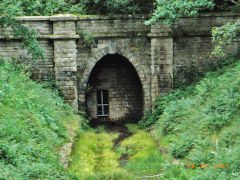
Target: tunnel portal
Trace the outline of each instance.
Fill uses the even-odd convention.
[[[122,121],[135,122],[140,119],[143,113],[143,92],[142,85],[140,81],[139,77],[135,69],[131,63],[124,57],[118,54],[108,54],[98,61],[92,70],[90,74],[86,91],[86,106],[87,112],[91,119],[98,121]]]

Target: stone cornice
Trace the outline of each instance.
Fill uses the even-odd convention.
[[[76,21],[78,18],[76,15],[66,14],[67,15],[63,14],[58,15],[50,16],[50,21]]]
[[[48,16],[23,16],[19,17],[16,17],[17,20],[22,21],[49,21],[50,19],[50,17]]]
[[[80,36],[75,34],[71,35],[72,34],[66,35],[68,34],[64,34],[62,35],[38,35],[36,36],[38,40],[39,39],[51,39],[55,40],[60,39],[67,39],[65,40],[74,39],[79,39],[80,37]],[[12,35],[8,35],[10,36],[0,36],[0,39],[3,40],[10,40],[19,39],[21,38],[17,38]]]
[[[144,14],[140,15],[115,15],[111,16],[101,15],[81,15],[63,14],[58,14],[60,15],[46,16],[20,16],[15,18],[21,21],[65,21],[88,20],[115,20],[134,19],[147,19],[151,17],[151,15]],[[214,17],[232,17],[237,16],[235,17],[240,17],[240,13],[220,12],[207,12],[205,13],[200,13],[197,17],[187,16],[183,16],[179,19],[184,18],[195,18]]]

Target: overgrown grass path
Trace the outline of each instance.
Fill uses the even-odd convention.
[[[127,124],[125,125],[99,126],[93,129],[86,130],[79,136],[74,145],[73,152],[71,156],[71,160],[69,170],[77,179],[115,179],[120,180],[135,179],[138,177],[155,175],[161,173],[163,161],[161,157],[161,154],[155,141],[151,134],[143,130],[140,130],[136,124]]]

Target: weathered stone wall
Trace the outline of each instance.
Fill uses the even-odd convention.
[[[46,57],[44,61],[40,60],[33,62],[27,62],[31,64],[32,70],[32,77],[34,80],[43,81],[47,81],[51,80],[54,75],[54,65],[53,58],[54,54],[53,47],[53,43],[51,40],[47,39],[41,39],[40,41],[39,39],[39,44],[45,51]],[[22,45],[21,41],[15,40],[8,40],[2,39],[4,40],[0,40],[0,57],[3,58],[9,59],[10,58],[19,58],[19,57],[23,58],[28,57],[26,49],[22,49],[21,47]]]
[[[196,63],[199,68],[203,68],[209,66],[213,60],[209,58],[212,48],[210,30],[215,26],[220,26],[229,21],[238,19],[240,15],[218,14],[203,14],[196,18],[184,17],[172,28],[158,24],[150,26],[145,26],[144,21],[148,18],[145,16],[117,16],[113,17],[95,16],[83,16],[79,17],[71,15],[62,15],[47,17],[22,17],[18,18],[23,24],[36,30],[40,46],[44,48],[47,56],[45,62],[40,61],[32,62],[33,72],[33,78],[42,81],[51,79],[54,74],[57,85],[61,88],[64,95],[65,101],[69,103],[77,110],[81,109],[86,107],[86,90],[90,75],[95,66],[104,56],[117,54],[123,56],[134,67],[142,85],[143,97],[143,109],[145,110],[151,106],[151,101],[157,97],[170,91],[173,87],[174,82],[178,79],[184,79],[184,69],[192,62]],[[21,42],[11,36],[11,29],[0,29],[0,52],[2,57],[27,57],[26,50],[20,48]],[[82,43],[80,32],[92,33],[96,43],[85,49]],[[238,52],[240,44],[236,42],[231,50],[234,53]],[[115,79],[120,82],[119,78]],[[123,112],[125,108],[121,108]]]
[[[236,15],[234,16],[230,14],[224,13],[216,13],[212,14],[203,14],[197,18],[185,17],[181,18],[176,28],[172,32],[173,42],[174,70],[175,81],[180,81],[184,80],[184,76],[186,68],[190,69],[189,67],[193,66],[193,70],[198,71],[203,71],[207,69],[214,63],[219,59],[210,58],[210,55],[213,49],[213,46],[211,36],[211,32],[213,27],[218,27],[223,25],[230,21],[235,21],[239,19],[240,15]],[[240,43],[236,42],[227,52],[235,54],[239,51]]]
[[[141,81],[143,87],[144,97],[144,109],[150,108],[151,98],[151,80],[150,73],[151,75],[150,46],[151,46],[149,38],[148,39],[146,34],[150,32],[150,27],[143,24],[147,16],[139,16],[135,17],[129,16],[114,17],[112,18],[101,16],[86,16],[79,19],[77,23],[77,31],[83,31],[89,33],[93,35],[96,41],[95,45],[91,47],[90,51],[82,48],[81,43],[78,47],[77,63],[79,68],[78,75],[80,80],[78,90],[79,88],[79,107],[83,107],[85,103],[85,91],[90,74],[96,63],[104,56],[108,54],[117,54],[121,55],[129,60],[136,70]]]

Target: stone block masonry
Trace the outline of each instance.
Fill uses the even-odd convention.
[[[40,45],[46,52],[46,58],[44,62],[40,60],[32,63],[32,78],[39,81],[46,81],[54,77],[64,96],[65,101],[71,105],[76,111],[81,110],[87,110],[92,118],[97,118],[97,112],[96,91],[102,88],[109,91],[109,119],[114,120],[128,118],[141,118],[133,115],[141,115],[143,111],[151,107],[151,102],[156,98],[169,92],[173,87],[176,80],[184,80],[185,76],[182,70],[193,62],[198,64],[199,68],[206,68],[212,61],[209,57],[212,49],[211,36],[211,30],[213,27],[220,26],[231,20],[234,21],[240,17],[240,14],[213,13],[205,13],[196,18],[188,17],[181,17],[177,25],[172,28],[158,24],[150,26],[145,26],[144,21],[149,18],[143,15],[133,16],[115,16],[111,17],[99,16],[84,16],[64,15],[37,17],[17,17],[23,25],[28,26],[36,31],[38,40]],[[18,57],[28,58],[25,49],[21,49],[21,41],[13,38],[11,29],[7,28],[0,28],[0,55],[5,58]],[[95,39],[95,43],[86,48],[82,43],[84,43],[79,35],[80,32],[91,33]],[[112,66],[108,68],[104,65],[102,59],[109,56],[114,57],[108,64]],[[240,42],[235,42],[234,46],[231,50],[232,53],[238,53]],[[95,90],[91,92],[91,96],[87,96],[89,85],[95,86]],[[130,65],[125,67],[123,62],[114,60],[124,58]],[[122,72],[128,71],[131,65],[134,72],[131,76],[131,70],[126,75]],[[92,73],[97,67],[101,67],[98,73]],[[140,83],[134,83],[134,77],[138,79]],[[115,67],[119,63],[124,66]],[[132,104],[134,108],[129,107],[128,104]],[[91,107],[87,106],[91,103]]]

